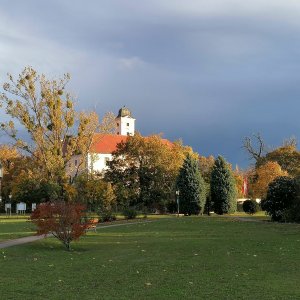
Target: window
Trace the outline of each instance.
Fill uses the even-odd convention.
[[[131,124],[127,123],[127,127],[128,126]]]
[[[118,135],[121,133],[117,132],[117,136]]]
[[[104,161],[105,166],[108,166],[108,162],[111,160],[107,157],[106,158],[105,156]]]
[[[130,136],[130,134],[131,133],[127,132],[127,136]]]
[[[119,123],[117,123],[117,126],[119,126]]]

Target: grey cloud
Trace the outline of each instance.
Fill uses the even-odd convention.
[[[284,137],[298,134],[300,127],[296,120],[300,106],[298,99],[299,91],[298,77],[300,66],[299,48],[300,42],[298,37],[300,32],[299,12],[300,4],[294,1],[261,1],[255,0],[246,2],[226,0],[204,1],[181,0],[159,1],[116,0],[104,1],[54,1],[42,2],[31,0],[21,1],[16,5],[7,0],[3,0],[0,12],[0,77],[2,82],[7,71],[17,74],[28,63],[51,77],[69,71],[73,76],[69,87],[77,97],[77,106],[81,109],[90,109],[95,107],[100,114],[108,110],[117,111],[121,105],[128,105],[137,119],[137,128],[144,134],[163,131],[166,137],[172,139],[183,138],[184,142],[190,144],[203,155],[223,153],[232,163],[248,164],[247,158],[240,148],[242,137],[258,131],[262,133],[270,144],[279,144]]]

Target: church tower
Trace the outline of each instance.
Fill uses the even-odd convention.
[[[127,136],[128,135],[133,136],[135,131],[135,120],[136,119],[132,118],[130,110],[124,106],[119,111],[118,115],[116,119],[116,126],[117,124],[116,133],[119,135]]]

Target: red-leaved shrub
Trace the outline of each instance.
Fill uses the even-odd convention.
[[[77,203],[71,203],[60,201],[62,202],[49,202],[38,205],[37,209],[33,211],[30,217],[32,221],[37,227],[37,234],[44,235],[51,234],[58,239],[65,245],[68,250],[70,250],[70,243],[74,240],[78,240],[80,236],[84,235],[91,223],[87,220],[85,210],[85,206]]]

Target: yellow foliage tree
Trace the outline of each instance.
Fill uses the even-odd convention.
[[[11,119],[7,122],[1,123],[1,128],[14,142],[14,146],[24,152],[28,153],[34,161],[42,177],[50,181],[58,183],[62,189],[62,194],[67,181],[67,177],[66,168],[73,155],[80,154],[85,157],[89,150],[91,145],[94,133],[101,131],[108,131],[114,127],[114,121],[112,116],[107,116],[102,124],[99,123],[98,116],[95,112],[86,113],[84,112],[77,112],[74,108],[74,103],[73,98],[70,93],[66,91],[66,85],[70,79],[70,75],[66,73],[62,79],[54,80],[48,80],[44,74],[38,74],[32,67],[26,67],[15,80],[12,75],[8,74],[9,81],[3,84],[4,93],[0,94],[0,105],[5,108],[6,113]],[[16,128],[20,126],[29,134],[29,139],[22,137]],[[81,168],[85,161],[82,159],[77,168]]]
[[[129,137],[126,142],[119,144],[117,150],[113,155],[113,160],[109,163],[110,168],[106,173],[106,179],[113,183],[119,202],[126,206],[138,204],[153,208],[160,209],[164,208],[167,201],[174,200],[175,196],[174,193],[176,180],[179,170],[182,165],[187,153],[192,153],[191,147],[183,147],[180,141],[172,143],[167,140],[162,139],[160,135],[155,135],[144,137],[137,133],[135,136]]]
[[[255,170],[254,170],[250,176],[249,191],[250,195],[254,198],[259,198],[264,199],[266,196],[268,188],[268,185],[276,178],[280,176],[287,176],[288,174],[287,172],[282,170],[280,166],[277,162],[269,161],[259,167]]]
[[[20,154],[16,148],[8,145],[0,145],[0,160],[3,166],[4,170],[5,173],[9,171],[13,166],[15,161],[19,158],[20,158]]]

